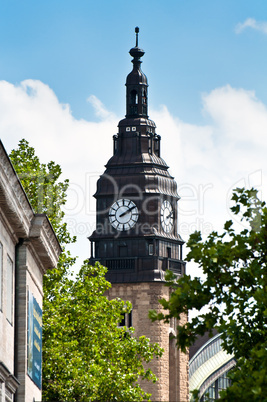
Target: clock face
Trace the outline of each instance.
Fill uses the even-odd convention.
[[[165,200],[162,204],[161,209],[161,223],[162,227],[165,232],[165,233],[169,233],[172,231],[174,222],[174,212],[171,204],[169,201]]]
[[[130,229],[135,225],[137,221],[139,216],[137,207],[134,202],[128,199],[120,199],[113,203],[109,211],[109,220],[112,226],[116,229],[120,231],[126,231]]]

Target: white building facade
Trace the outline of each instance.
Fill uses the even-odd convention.
[[[42,305],[43,293],[42,289],[43,277],[47,270],[56,266],[61,249],[56,236],[46,215],[34,213],[15,171],[3,146],[0,141],[0,402],[31,402],[41,400],[41,362],[42,340]]]

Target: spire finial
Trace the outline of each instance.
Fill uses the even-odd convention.
[[[136,38],[136,47],[138,47],[138,39],[139,27],[137,27],[135,28]]]
[[[136,38],[136,46],[131,49],[129,53],[133,58],[132,62],[136,68],[140,68],[140,64],[143,62],[139,59],[144,55],[145,52],[141,49],[138,46],[138,39],[139,27],[137,27],[135,28]]]

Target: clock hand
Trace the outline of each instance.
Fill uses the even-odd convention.
[[[171,216],[172,218],[173,213],[172,211],[166,218],[169,219]]]
[[[132,207],[128,209],[118,216],[120,217],[120,218],[124,216],[134,209],[135,209],[135,206],[132,206]]]

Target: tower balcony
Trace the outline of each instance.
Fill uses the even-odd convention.
[[[104,266],[108,268],[107,279],[112,282],[127,282],[125,281],[136,282],[143,281],[146,277],[148,281],[157,279],[164,281],[164,274],[167,269],[178,275],[182,275],[185,271],[185,263],[186,262],[170,258],[159,258],[156,256],[151,256],[149,257],[126,257],[104,258],[90,258],[90,263],[93,264],[100,262]]]

